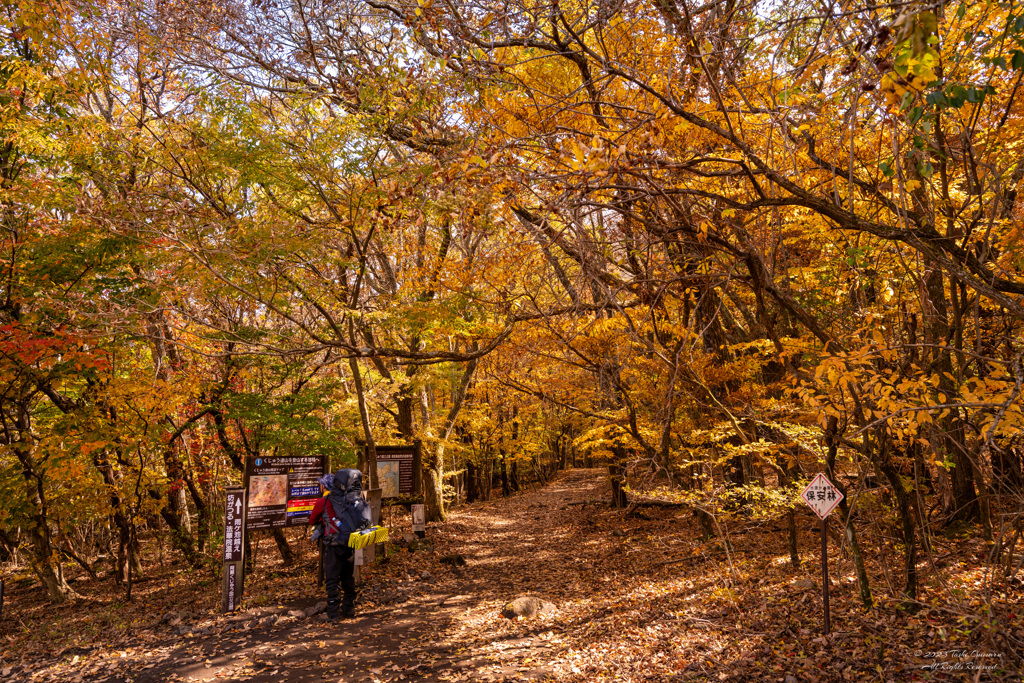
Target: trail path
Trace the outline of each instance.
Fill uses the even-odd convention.
[[[797,509],[800,548],[806,549],[803,568],[790,568],[784,527],[777,521],[753,522],[741,516],[732,524],[728,554],[718,539],[702,540],[692,514],[680,508],[646,507],[631,514],[608,507],[608,483],[602,470],[569,470],[543,486],[515,496],[457,508],[447,523],[427,529],[433,551],[411,553],[403,547],[369,573],[353,620],[333,624],[306,614],[322,598],[313,585],[311,556],[286,571],[262,564],[248,602],[275,603],[221,616],[209,609],[216,599],[210,577],[191,594],[176,588],[176,602],[158,601],[187,612],[180,624],[152,613],[142,620],[112,602],[87,613],[78,643],[49,641],[49,655],[5,656],[0,683],[80,682],[147,683],[214,681],[373,683],[424,681],[591,683],[653,683],[694,681],[850,682],[955,681],[967,665],[978,667],[972,680],[1020,680],[1020,658],[1003,643],[1011,630],[979,631],[973,640],[938,645],[936,630],[954,631],[953,613],[944,603],[909,616],[895,597],[869,613],[860,608],[850,560],[833,562],[832,636],[821,637],[817,521],[808,509]],[[554,604],[555,609],[536,618],[512,621],[499,616],[503,604],[520,595],[535,595]],[[1007,595],[1000,609],[1017,612],[1020,596]],[[440,562],[455,552],[465,557],[464,568]],[[122,627],[110,635],[94,629],[120,620]],[[179,604],[186,593],[194,604]],[[1012,637],[1024,642],[1024,629]]]
[[[268,682],[272,681],[541,680],[550,672],[552,655],[559,649],[557,634],[564,629],[547,615],[515,624],[500,617],[501,605],[520,594],[535,595],[559,605],[598,593],[610,577],[594,570],[610,550],[592,518],[597,511],[606,511],[607,485],[603,470],[570,470],[546,486],[512,497],[456,509],[448,522],[429,531],[435,547],[432,553],[401,553],[370,578],[355,619],[336,623],[296,615],[318,599],[312,594],[308,603],[289,605],[291,613],[244,613],[210,625],[216,635],[194,635],[153,649],[162,661],[140,663],[131,680],[146,683],[207,680]],[[447,553],[460,553],[468,564],[461,568],[439,563]]]

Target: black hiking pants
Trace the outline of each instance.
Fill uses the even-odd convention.
[[[356,595],[354,577],[354,550],[346,546],[324,546],[324,573],[328,602],[336,605],[339,601],[339,582],[343,593],[342,608],[347,609],[353,606]]]

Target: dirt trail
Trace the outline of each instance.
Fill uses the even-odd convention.
[[[867,613],[860,604],[850,560],[837,557],[831,568],[833,635],[821,637],[817,521],[807,508],[796,511],[803,566],[790,567],[786,532],[778,521],[755,522],[740,515],[724,530],[731,542],[702,538],[692,514],[684,508],[647,506],[628,513],[608,507],[609,489],[602,470],[569,470],[545,486],[515,496],[457,508],[447,523],[429,528],[432,551],[411,553],[402,547],[368,573],[355,620],[332,624],[302,613],[323,598],[313,587],[313,558],[305,551],[298,566],[286,569],[270,562],[254,576],[249,604],[281,601],[232,615],[214,615],[215,587],[197,571],[182,575],[196,587],[137,601],[134,613],[125,608],[117,633],[96,633],[103,624],[118,625],[119,603],[109,602],[78,615],[83,635],[49,642],[50,652],[14,652],[2,652],[0,683],[88,681],[154,683],[196,681],[312,681],[387,683],[402,681],[512,681],[650,683],[706,681],[892,682],[960,680],[963,666],[985,666],[977,680],[1020,680],[1020,657],[1000,641],[1012,632],[1019,643],[1024,635],[1016,624],[1019,596],[1007,595],[998,606],[1011,626],[940,644],[948,656],[938,660],[935,632],[955,633],[955,613],[942,603],[909,616],[896,595],[876,594],[879,606]],[[556,609],[535,618],[516,621],[500,618],[501,605],[518,595],[534,595],[553,603]],[[145,604],[188,611],[181,624],[137,611]],[[440,561],[455,552],[466,560],[463,568]],[[884,574],[876,567],[875,586],[883,586]],[[967,550],[984,553],[980,540]],[[18,621],[23,632],[37,624]]]
[[[556,604],[593,590],[592,581],[573,582],[578,567],[586,575],[605,549],[601,543],[580,543],[579,526],[592,527],[587,511],[606,509],[607,485],[603,470],[570,470],[547,485],[516,496],[457,508],[447,523],[430,529],[428,536],[434,547],[431,552],[400,552],[368,576],[355,619],[333,623],[299,614],[320,599],[311,586],[309,600],[207,620],[186,636],[163,637],[145,647],[57,664],[29,680],[169,682],[173,681],[278,681],[541,680],[550,670],[544,662],[552,653],[550,615],[519,623],[530,626],[526,635],[500,616],[501,605],[520,594],[533,594]],[[440,563],[440,559],[452,553],[460,553],[467,563],[464,568]]]

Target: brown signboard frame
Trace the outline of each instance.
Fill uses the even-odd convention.
[[[397,467],[398,473],[398,488],[397,495],[390,495],[394,491],[385,491],[383,498],[395,498],[416,497],[421,495],[420,481],[422,468],[422,443],[417,440],[410,444],[388,445],[379,445],[375,446],[377,461],[378,482],[384,488],[383,476],[384,472],[382,467]]]
[[[321,490],[318,479],[328,472],[328,459],[326,455],[288,456],[247,457],[244,483],[248,501],[246,530],[273,529],[307,524],[315,501],[321,497]]]

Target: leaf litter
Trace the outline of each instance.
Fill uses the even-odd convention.
[[[819,536],[809,512],[800,518],[802,568],[790,566],[785,532],[769,525],[751,525],[730,535],[729,563],[719,540],[701,540],[697,524],[686,509],[653,506],[640,516],[607,507],[607,482],[601,470],[565,471],[549,484],[512,497],[455,508],[445,524],[430,526],[431,551],[410,553],[400,545],[391,549],[385,562],[367,570],[355,619],[334,624],[303,613],[323,598],[315,587],[315,560],[308,550],[295,568],[262,564],[248,581],[245,610],[231,615],[217,614],[219,581],[171,568],[168,576],[139,583],[136,600],[125,604],[99,586],[82,588],[88,599],[59,610],[34,601],[28,589],[11,591],[0,633],[5,643],[0,663],[0,681],[114,682],[281,681],[658,681],[1002,681],[1019,680],[1024,629],[1018,595],[991,583],[973,557],[985,549],[973,540],[950,545],[943,569],[922,568],[923,598],[910,608],[885,590],[885,567],[871,565],[876,607],[862,610],[849,559],[830,562],[832,635],[822,636]],[[501,606],[518,595],[536,595],[556,607],[531,619],[502,619]],[[461,554],[467,566],[440,561]]]

